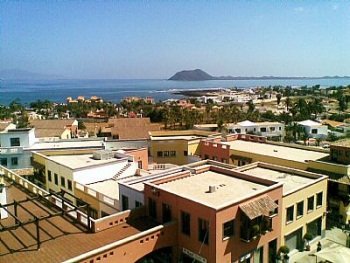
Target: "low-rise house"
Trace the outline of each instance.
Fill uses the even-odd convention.
[[[322,125],[321,123],[310,120],[306,120],[304,121],[298,122],[298,125],[304,127],[306,134],[311,138],[319,138],[323,139],[327,137],[328,135],[328,128],[326,125]]]
[[[42,140],[50,140],[50,138],[69,139],[74,138],[77,136],[78,132],[78,121],[73,119],[68,120],[64,119],[66,120],[32,120],[30,121],[30,125],[35,128],[35,137],[38,138],[42,138]]]
[[[227,124],[226,127],[230,133],[245,134],[253,134],[266,137],[269,139],[279,140],[283,139],[285,132],[285,126],[283,123],[275,122],[252,122],[248,120],[240,122],[239,122],[235,124]]]

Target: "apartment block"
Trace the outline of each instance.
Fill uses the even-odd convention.
[[[209,165],[203,165],[188,171],[184,171],[145,183],[144,194],[149,216],[164,224],[175,220],[178,224],[174,236],[177,245],[176,249],[180,262],[269,262],[275,254],[280,244],[281,226],[281,209],[277,209],[282,202],[282,184],[277,182],[247,175],[243,173],[220,167]]]
[[[281,245],[287,245],[291,251],[304,249],[304,243],[303,238],[306,233],[310,234],[315,242],[325,236],[326,224],[327,202],[327,176],[290,168],[263,163],[258,162],[237,168],[238,171],[261,178],[278,182],[283,183],[283,199],[280,207],[281,211]]]

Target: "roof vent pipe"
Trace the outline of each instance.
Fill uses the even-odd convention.
[[[209,193],[212,193],[216,191],[216,186],[214,185],[210,185],[209,188]]]

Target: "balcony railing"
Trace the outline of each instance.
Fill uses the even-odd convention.
[[[0,150],[0,154],[22,154],[23,152],[23,147],[1,147]]]

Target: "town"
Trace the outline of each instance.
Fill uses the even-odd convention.
[[[310,87],[270,86],[246,89],[232,88],[182,92],[183,98],[156,102],[152,97],[126,97],[118,104],[97,96],[68,98],[65,103],[37,100],[25,106],[18,99],[0,107],[0,234],[0,259],[6,262],[140,262],[312,262],[324,260],[331,262],[335,254],[344,255],[349,263],[350,247],[350,108],[350,86],[329,87],[324,88],[318,85]]]

